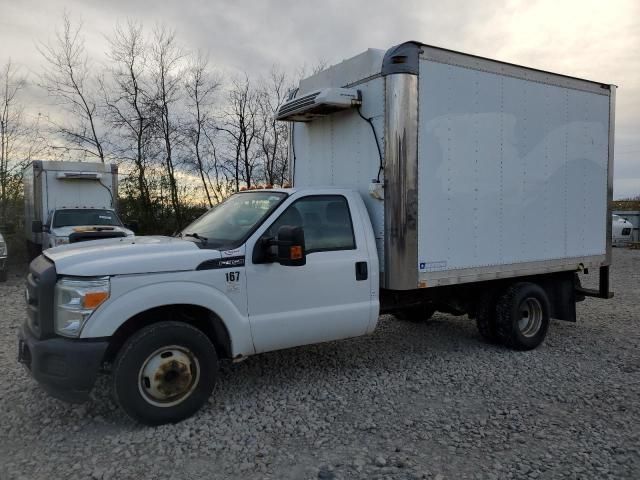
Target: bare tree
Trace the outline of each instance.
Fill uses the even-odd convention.
[[[174,107],[180,96],[181,70],[180,65],[184,55],[177,43],[174,32],[163,26],[156,26],[152,46],[153,78],[155,82],[155,91],[154,100],[160,139],[163,147],[165,173],[169,191],[170,201],[175,214],[176,228],[182,227],[183,219],[179,191],[176,175],[176,161],[174,155],[179,139],[180,127],[174,111]]]
[[[269,185],[283,185],[286,181],[288,167],[287,154],[288,125],[282,122],[278,122],[275,117],[278,107],[285,101],[289,87],[288,80],[284,72],[273,66],[270,75],[263,83],[258,95],[258,104],[260,115],[260,126],[259,133],[263,162],[263,171],[265,182]]]
[[[118,134],[118,141],[115,147],[119,157],[133,163],[132,176],[137,187],[140,205],[143,211],[150,212],[152,202],[149,182],[147,176],[149,165],[148,153],[154,125],[150,109],[150,93],[146,84],[145,73],[148,66],[148,47],[145,42],[142,24],[130,20],[124,24],[117,24],[113,33],[108,39],[110,48],[108,55],[111,62],[110,70],[112,83],[108,85],[103,81],[101,86],[107,109],[109,123],[114,126]]]
[[[219,195],[220,191],[216,186],[219,182],[219,173],[218,162],[215,145],[213,141],[213,120],[211,110],[214,96],[220,85],[220,79],[209,72],[207,59],[199,52],[192,59],[188,69],[185,84],[185,89],[188,99],[187,106],[191,118],[186,128],[186,136],[193,155],[193,164],[200,178],[210,207],[221,200]],[[214,183],[211,178],[210,173],[213,168],[216,174]]]
[[[67,142],[67,146],[57,148],[84,153],[98,158],[104,163],[105,156],[102,137],[98,131],[98,106],[94,98],[95,94],[92,84],[91,69],[85,49],[84,39],[81,35],[82,24],[74,26],[66,12],[64,12],[62,30],[56,31],[55,39],[49,43],[42,43],[38,48],[46,64],[42,79],[42,84],[49,94],[59,102],[71,116],[70,121],[50,120],[57,133]]]
[[[233,187],[238,192],[241,180],[246,188],[252,188],[255,170],[257,166],[256,141],[259,132],[258,117],[258,95],[246,74],[244,80],[233,79],[228,95],[226,108],[223,114],[222,125],[218,129],[226,133],[228,149],[230,153],[227,169],[231,172],[233,180]]]
[[[0,72],[1,103],[0,110],[0,224],[4,224],[7,219],[8,202],[19,189],[19,183],[23,164],[17,159],[25,152],[21,152],[21,141],[26,132],[23,121],[23,106],[18,103],[18,94],[26,85],[26,78],[20,75],[16,68],[9,59]]]

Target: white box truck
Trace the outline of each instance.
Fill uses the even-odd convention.
[[[118,172],[116,164],[56,161],[33,161],[23,170],[23,178],[25,205],[25,231],[30,258],[35,258],[42,250],[59,245],[103,238],[132,236],[133,232],[125,227],[116,213],[118,193]]]
[[[27,284],[28,317],[20,333],[20,359],[51,394],[70,401],[85,400],[100,370],[110,373],[116,399],[129,416],[148,424],[178,421],[192,414],[206,402],[215,382],[218,358],[238,361],[257,353],[372,333],[382,312],[413,321],[425,320],[436,310],[475,318],[482,338],[516,349],[533,349],[543,341],[551,318],[576,321],[575,303],[588,295],[609,299],[608,270],[611,257],[610,213],[615,87],[445,50],[410,41],[385,51],[371,50],[301,81],[298,91],[279,109],[278,118],[291,122],[292,188],[251,190],[235,194],[187,227],[177,238],[150,237],[108,240],[48,249],[31,264]],[[599,289],[581,288],[579,274],[599,269]]]

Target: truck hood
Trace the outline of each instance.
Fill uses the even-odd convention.
[[[42,253],[55,263],[57,273],[62,275],[81,276],[101,276],[195,270],[204,261],[222,258],[218,250],[200,249],[194,242],[171,237],[153,236],[144,237],[133,237],[117,238],[76,243],[48,249]]]
[[[93,231],[97,229],[109,229],[106,231],[124,232],[128,236],[132,236],[134,233],[130,230],[123,227],[117,226],[93,225],[87,226],[68,226],[55,228],[51,230],[51,235],[55,235],[57,237],[69,237],[72,233],[80,231]]]

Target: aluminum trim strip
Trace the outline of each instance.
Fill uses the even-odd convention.
[[[385,200],[384,211],[385,233],[385,271],[383,287],[396,290],[416,289],[418,282],[417,261],[418,235],[417,231],[418,210],[418,76],[410,74],[394,74],[385,77],[385,151],[384,156]]]
[[[615,109],[616,91],[617,87],[614,85],[610,85],[609,112],[608,165],[607,192],[606,227],[606,256],[605,265],[610,265],[612,260],[612,212],[613,190],[614,158],[615,124]]]
[[[565,271],[575,271],[585,268],[597,268],[603,265],[606,259],[606,255],[595,255],[595,256],[567,258],[510,264],[478,267],[437,272],[420,272],[420,288],[425,288],[481,281],[501,279],[530,275],[553,273]]]

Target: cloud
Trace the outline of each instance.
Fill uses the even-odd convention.
[[[394,1],[372,0],[307,2],[288,0],[254,1],[233,0],[151,1],[112,0],[107,2],[96,0],[24,0],[20,2],[0,0],[2,15],[0,19],[0,62],[10,56],[31,72],[38,72],[41,62],[34,44],[51,36],[64,8],[83,21],[88,50],[96,61],[104,61],[105,36],[111,32],[116,21],[130,17],[143,22],[149,30],[156,23],[164,23],[176,30],[179,39],[190,49],[208,51],[213,65],[226,72],[266,73],[274,62],[294,71],[302,65],[315,65],[321,58],[333,64],[369,48],[385,48],[410,39],[514,63],[619,85],[616,112],[616,150],[638,152],[616,155],[615,193],[617,197],[640,193],[640,8],[638,0],[562,0],[504,0]]]

